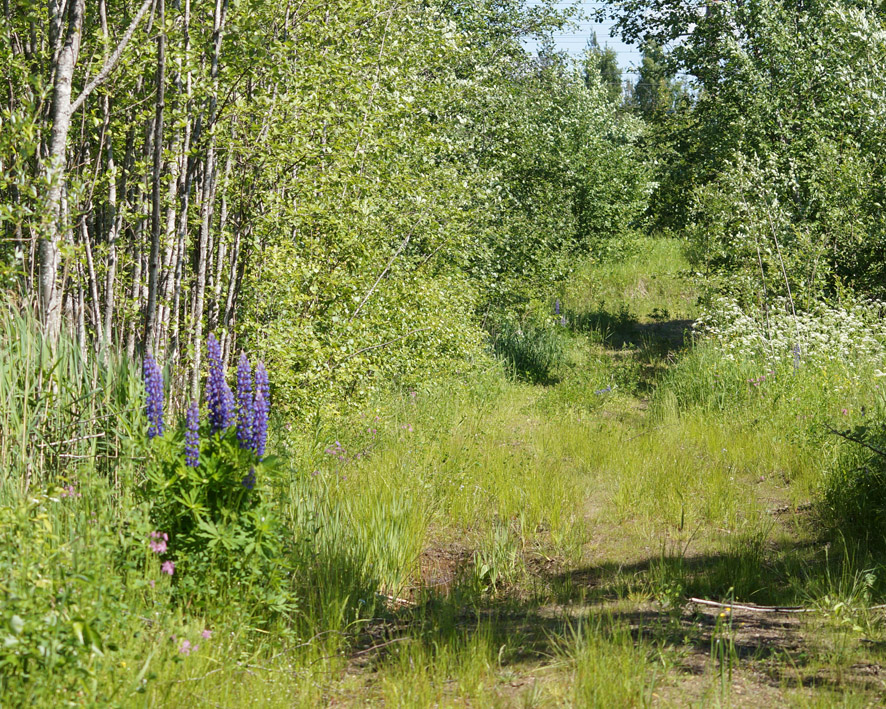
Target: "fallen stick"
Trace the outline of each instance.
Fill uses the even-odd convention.
[[[742,610],[753,612],[772,613],[804,613],[823,612],[827,609],[820,609],[797,607],[763,606],[753,606],[741,604],[734,604],[722,603],[693,597],[688,599],[688,602],[714,607]],[[868,607],[869,611],[886,609],[886,604],[882,604]]]
[[[409,606],[413,606],[418,605],[413,601],[393,596],[387,594],[377,593],[377,597],[378,597],[394,604]]]
[[[814,609],[798,607],[758,606],[753,606],[741,604],[736,604],[722,603],[693,597],[688,599],[689,602],[701,605],[722,608],[727,608],[731,610],[742,610],[751,612],[772,613],[806,613],[815,612],[819,609]]]

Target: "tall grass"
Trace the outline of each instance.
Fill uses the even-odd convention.
[[[10,302],[0,305],[0,470],[0,496],[8,500],[10,495],[24,495],[34,488],[70,484],[80,478],[94,473],[119,483],[121,475],[129,473],[142,427],[140,413],[141,391],[140,378],[128,360],[117,355],[109,356],[107,365],[97,357],[85,356],[73,340],[63,336],[54,346],[42,335],[36,317],[27,310],[20,310]]]

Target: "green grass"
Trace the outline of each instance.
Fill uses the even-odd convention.
[[[649,240],[625,261],[585,266],[562,295],[567,321],[556,376],[545,386],[509,380],[503,365],[491,362],[467,381],[451,380],[380,396],[361,412],[307,429],[279,427],[275,447],[289,463],[264,489],[289,530],[295,611],[265,616],[249,608],[250,588],[228,587],[202,609],[172,601],[169,584],[141,543],[151,527],[128,493],[140,466],[126,431],[141,430],[138,375],[121,363],[106,369],[67,343],[57,354],[43,350],[27,319],[5,316],[3,336],[3,488],[0,511],[0,622],[21,647],[60,642],[57,661],[42,666],[36,656],[16,675],[0,669],[4,694],[36,705],[169,706],[315,706],[321,704],[411,706],[722,706],[735,705],[866,706],[877,703],[877,682],[859,668],[879,664],[886,632],[880,611],[886,576],[877,548],[858,536],[834,534],[833,479],[860,460],[852,445],[826,431],[825,423],[845,428],[867,421],[876,404],[869,363],[780,372],[757,388],[746,381],[763,371],[758,361],[728,361],[708,343],[682,343],[682,328],[697,312],[679,242]],[[800,616],[734,616],[687,605],[688,596],[733,602],[805,605],[818,612]],[[77,439],[53,458],[33,442],[58,439],[78,424]],[[60,485],[75,477],[80,497],[61,497]],[[187,656],[179,652],[183,638],[201,647]],[[25,622],[23,635],[14,635],[13,614]],[[46,381],[56,381],[53,397],[40,395]],[[115,397],[97,383],[115,381]]]

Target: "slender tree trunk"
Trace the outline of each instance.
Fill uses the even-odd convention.
[[[177,238],[176,261],[173,278],[172,330],[170,351],[175,357],[180,349],[180,328],[182,320],[181,307],[181,299],[185,262],[187,254],[187,230],[192,173],[189,158],[191,127],[189,122],[185,128],[185,134],[182,145],[180,181],[179,185],[180,199],[180,208]]]
[[[162,261],[162,269],[160,285],[160,300],[158,310],[158,332],[156,349],[158,353],[166,353],[169,336],[170,306],[172,299],[172,290],[174,286],[174,271],[178,258],[176,231],[176,193],[178,185],[180,161],[177,157],[170,161],[170,171],[167,192],[167,206],[164,232],[165,246],[165,252]],[[174,145],[180,144],[177,135],[173,140]]]
[[[148,270],[148,290],[145,321],[145,351],[153,351],[157,346],[157,304],[158,296],[161,220],[161,182],[163,167],[163,136],[165,101],[165,0],[158,0],[158,25],[159,23],[157,70],[157,95],[155,107],[152,186],[152,218],[151,243]]]
[[[213,182],[215,155],[215,126],[217,114],[218,71],[227,5],[227,0],[216,0],[214,19],[214,43],[210,74],[212,86],[209,100],[208,121],[209,134],[203,178],[203,191],[201,207],[201,222],[198,257],[197,281],[195,287],[195,302],[192,317],[192,329],[194,337],[193,360],[191,383],[191,393],[193,400],[198,397],[203,329],[203,315],[208,255],[207,250],[211,220],[214,187]]]
[[[185,124],[179,163],[179,181],[177,186],[180,205],[175,267],[172,280],[173,300],[171,315],[172,324],[170,338],[169,356],[174,359],[178,357],[180,350],[180,325],[182,321],[181,304],[181,294],[187,247],[187,231],[192,173],[190,155],[192,131],[192,123],[189,119]],[[183,50],[181,55],[190,67],[190,0],[185,0],[183,22]],[[186,95],[185,106],[186,112],[190,114],[192,107],[192,76],[189,68],[185,74],[184,87],[181,86],[182,74],[179,62],[178,85],[178,92]],[[180,0],[176,0],[176,7],[180,7]]]
[[[239,289],[239,284],[242,277],[242,266],[238,269],[240,261],[241,229],[235,229],[228,275],[228,284],[224,308],[222,312],[221,323],[223,330],[223,351],[229,354],[233,338],[232,326],[233,318],[233,311],[236,293]]]
[[[46,212],[49,222],[39,244],[39,284],[41,313],[44,329],[51,341],[56,341],[60,332],[61,322],[62,288],[58,281],[59,245],[66,227],[62,221],[62,192],[65,178],[67,155],[67,140],[71,122],[72,85],[74,72],[80,49],[85,0],[70,0],[68,7],[67,30],[63,44],[54,61],[55,80],[53,94],[51,139],[46,170],[47,189],[45,198]],[[54,0],[50,0],[51,34],[61,35],[61,13],[54,10],[59,6]]]
[[[105,285],[104,324],[102,330],[102,346],[106,359],[113,336],[113,319],[116,297],[115,284],[118,261],[117,254],[117,241],[122,225],[122,221],[117,208],[118,198],[117,179],[112,138],[109,134],[107,153],[107,168],[109,176],[107,256]],[[134,145],[134,129],[130,128],[126,144],[126,153],[124,157],[124,166],[128,166],[131,161],[131,155]],[[109,99],[105,96],[104,103],[105,121],[110,123],[110,108]],[[123,182],[121,188],[121,193],[126,194],[126,171],[124,171]]]
[[[146,292],[143,282],[144,264],[143,239],[146,221],[145,217],[140,217],[133,229],[132,251],[133,269],[132,283],[130,294],[134,310],[128,325],[126,350],[129,357],[133,358],[135,354],[143,304]],[[145,179],[140,181],[136,187],[134,199],[136,206],[135,210],[137,214],[146,214],[146,187],[147,175]],[[149,160],[153,154],[154,119],[152,117],[147,123],[145,132],[144,155],[145,163]]]
[[[107,94],[103,98],[103,111],[104,129],[107,136],[107,170],[109,181],[107,227],[107,253],[103,323],[98,334],[101,349],[107,364],[108,350],[112,337],[112,331],[114,304],[114,283],[117,265],[116,244],[118,231],[117,216],[117,191],[116,172],[111,125],[110,99]],[[109,37],[106,0],[100,0],[99,9],[103,39],[107,47]],[[96,302],[96,308],[100,307]]]
[[[207,150],[206,163],[204,169],[201,208],[200,212],[201,216],[200,236],[198,246],[198,263],[194,295],[194,304],[192,312],[192,323],[194,362],[191,386],[192,398],[197,399],[199,388],[199,370],[203,331],[203,318],[207,273],[207,266],[211,255],[209,251],[210,229],[212,218],[212,207],[214,188],[214,137],[209,137],[210,144]]]
[[[87,337],[85,311],[84,278],[82,264],[78,263],[77,266],[76,325],[77,339],[81,356],[81,362],[85,362],[87,354]]]
[[[82,222],[82,236],[86,258],[88,282],[90,299],[92,303],[92,323],[97,345],[101,340],[101,335],[100,304],[96,274],[92,246],[92,238],[88,225],[88,219],[84,218]],[[99,160],[102,158],[99,154]],[[95,230],[93,227],[93,234]]]
[[[221,309],[221,297],[223,285],[225,266],[225,261],[227,254],[227,242],[224,237],[228,215],[228,202],[225,188],[229,184],[232,167],[232,150],[228,150],[222,188],[221,206],[217,230],[218,238],[218,243],[215,268],[212,278],[212,289],[213,297],[211,302],[208,320],[210,329],[214,329],[218,326]]]

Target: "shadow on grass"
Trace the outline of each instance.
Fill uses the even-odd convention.
[[[629,563],[607,562],[551,575],[547,580],[558,601],[566,602],[580,598],[592,602],[602,602],[622,598],[633,592],[642,591],[660,598],[702,597],[717,601],[733,599],[764,605],[798,605],[809,599],[805,583],[816,577],[826,578],[838,569],[837,561],[826,559],[823,540],[808,540],[778,546],[749,543],[745,549],[712,554],[664,554]]]
[[[649,347],[650,343],[665,356],[670,352],[681,349],[685,345],[687,331],[691,330],[694,321],[690,319],[673,319],[660,317],[649,322],[642,322],[628,310],[624,308],[614,313],[603,309],[566,313],[566,321],[573,332],[588,334],[596,334],[604,344],[615,349],[636,348],[640,349]]]
[[[794,686],[807,688],[873,690],[861,662],[847,668],[829,661],[830,633],[846,633],[834,624],[822,630],[821,614],[757,613],[708,607],[687,602],[693,596],[726,602],[751,602],[761,605],[804,605],[810,603],[808,591],[820,594],[828,589],[835,599],[848,600],[858,590],[839,581],[855,579],[871,558],[855,564],[852,555],[828,555],[819,540],[726,554],[651,557],[627,565],[609,562],[568,571],[541,573],[539,594],[521,596],[517,590],[491,597],[471,583],[469,572],[447,593],[419,593],[416,605],[402,608],[364,632],[354,651],[360,666],[381,670],[393,654],[408,652],[399,645],[418,646],[426,659],[446,647],[460,651],[478,637],[497,652],[499,666],[524,671],[568,657],[575,647],[576,631],[591,635],[603,652],[623,652],[626,632],[642,658],[665,653],[677,673],[702,675],[715,671],[727,652],[731,663],[755,662],[754,681],[774,687]],[[854,634],[853,642],[869,664],[886,657],[886,645],[875,643],[862,645]],[[645,588],[641,596],[662,592],[667,598],[642,602],[626,601],[631,585],[634,591]],[[637,671],[650,671],[641,659]]]
[[[648,322],[642,322],[626,308],[613,312],[602,309],[567,313],[565,319],[570,331],[587,335],[601,343],[604,347],[624,353],[640,365],[635,388],[640,393],[648,393],[653,389],[659,377],[689,341],[688,335],[694,321],[688,319],[671,319],[658,313],[650,314],[656,318]]]

